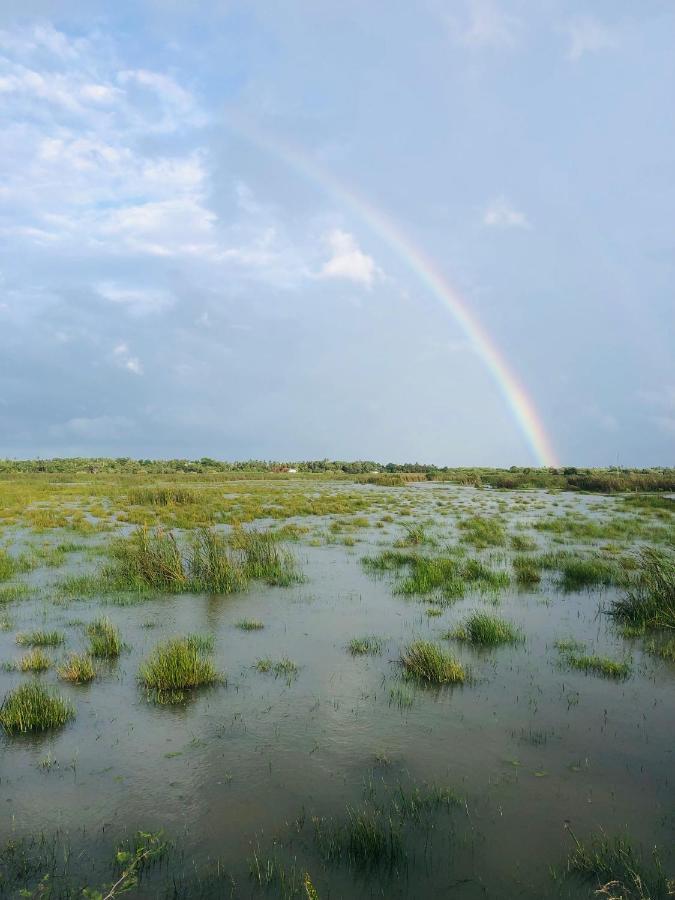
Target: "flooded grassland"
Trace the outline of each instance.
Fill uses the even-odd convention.
[[[675,870],[675,617],[672,501],[658,495],[619,496],[479,489],[436,483],[381,486],[315,478],[217,481],[106,479],[7,478],[0,486],[0,897],[226,897],[417,898],[668,897]]]

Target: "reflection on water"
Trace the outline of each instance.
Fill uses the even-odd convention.
[[[580,836],[602,826],[613,833],[625,826],[645,845],[672,846],[675,755],[675,672],[619,638],[598,608],[612,593],[560,594],[546,581],[536,592],[507,591],[500,595],[498,612],[516,623],[527,637],[523,644],[479,653],[459,644],[452,649],[472,669],[472,682],[454,690],[414,688],[412,706],[401,709],[389,696],[400,674],[397,661],[401,646],[415,636],[437,638],[487,599],[473,596],[444,608],[441,617],[427,617],[424,603],[394,595],[391,580],[366,575],[359,557],[393,541],[400,529],[392,525],[387,535],[373,528],[359,532],[356,547],[295,545],[307,581],[288,589],[255,586],[242,596],[169,596],[127,607],[105,606],[129,647],[117,663],[104,665],[100,679],[87,687],[60,687],[77,705],[77,720],[58,735],[0,740],[0,842],[38,833],[68,833],[71,844],[93,848],[93,857],[107,860],[118,839],[136,829],[164,829],[181,851],[166,865],[198,870],[216,859],[232,880],[203,892],[212,896],[258,896],[246,862],[255,846],[267,855],[277,842],[276,857],[310,872],[321,897],[589,897],[588,886],[554,884],[548,867],[562,863],[572,843],[563,826],[569,822]],[[313,839],[312,816],[338,821],[370,797],[390,797],[397,784],[451,787],[466,802],[460,807],[437,811],[404,831],[408,861],[394,872],[354,873],[344,864],[324,867]],[[192,631],[215,633],[215,664],[227,677],[227,685],[206,690],[182,706],[152,706],[136,682],[140,662],[158,640]],[[65,631],[69,650],[85,646],[82,624],[101,614],[101,603],[81,601],[58,606],[42,598],[12,605],[13,629],[0,633],[0,660],[16,658],[15,631],[46,625]],[[599,653],[633,656],[633,676],[615,683],[561,667],[553,641],[577,637]],[[427,486],[408,492],[420,517],[433,515],[436,500],[451,495],[467,504],[477,493]],[[257,658],[294,659],[301,671],[291,682],[253,669]],[[349,639],[368,633],[384,638],[382,655],[353,657],[345,650]],[[511,514],[509,523],[551,511],[549,497],[533,494],[546,508]],[[246,616],[263,620],[264,630],[244,632],[234,625]],[[27,677],[2,670],[1,694]],[[604,498],[564,498],[587,512]],[[143,882],[137,896],[161,895]],[[111,881],[104,863],[96,875]]]

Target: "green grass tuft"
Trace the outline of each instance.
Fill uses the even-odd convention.
[[[117,658],[120,654],[122,646],[119,630],[107,617],[97,619],[87,627],[87,631],[90,641],[90,646],[89,651],[91,656],[110,659]]]
[[[236,623],[236,627],[246,631],[260,630],[264,628],[264,624],[262,621],[255,619],[243,619]]]
[[[646,547],[640,554],[637,574],[624,596],[613,602],[610,613],[620,624],[634,627],[675,629],[675,556]]]
[[[17,669],[22,672],[43,672],[50,668],[51,664],[51,660],[38,646],[22,657],[17,664]]]
[[[383,643],[383,639],[373,636],[365,636],[358,638],[354,638],[349,642],[348,647],[349,652],[353,655],[376,655],[382,653]]]
[[[88,654],[80,654],[72,653],[57,669],[57,673],[60,679],[76,684],[83,684],[91,682],[96,676],[96,670],[91,658]]]
[[[76,715],[74,709],[67,700],[35,681],[21,686],[7,694],[0,709],[0,723],[9,734],[38,732],[61,727]]]
[[[497,646],[503,644],[513,644],[522,639],[518,630],[509,622],[496,616],[483,612],[476,611],[470,615],[460,627],[448,633],[448,637],[467,642],[476,646]]]
[[[144,664],[140,667],[139,678],[147,688],[161,695],[174,693],[179,696],[183,691],[206,685],[214,684],[221,678],[212,663],[186,638],[167,641],[156,646]]]
[[[29,633],[19,633],[16,637],[16,643],[23,646],[43,647],[44,646],[58,646],[64,642],[64,637],[59,631],[34,631]]]
[[[465,668],[453,657],[438,645],[426,640],[417,640],[408,645],[401,655],[401,661],[407,677],[428,683],[439,684],[464,683],[466,676]]]

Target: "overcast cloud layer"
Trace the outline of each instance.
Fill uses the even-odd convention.
[[[341,457],[507,465],[536,461],[487,369],[457,322],[349,197],[356,193],[407,232],[461,295],[527,389],[561,460],[569,464],[673,465],[675,440],[674,287],[675,127],[671,92],[675,79],[675,10],[671,3],[458,0],[454,2],[256,2],[10,3],[0,8],[0,454],[10,456],[81,454],[287,458]]]

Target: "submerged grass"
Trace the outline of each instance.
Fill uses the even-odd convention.
[[[392,866],[404,858],[404,849],[400,828],[400,822],[378,808],[357,808],[347,807],[347,822],[336,823],[317,818],[313,820],[316,843],[325,863],[338,863],[344,861],[349,865],[361,869]]]
[[[205,657],[189,638],[180,638],[170,640],[156,646],[139,671],[140,681],[149,689],[156,692],[160,700],[165,695],[180,694],[184,691],[215,683],[220,680],[220,676],[211,661]]]
[[[51,659],[38,647],[37,647],[22,657],[17,664],[17,669],[22,672],[43,672],[49,669],[51,665]]]
[[[16,643],[20,645],[37,647],[52,646],[57,646],[64,643],[64,635],[57,631],[43,631],[38,630],[28,633],[19,633],[16,637]]]
[[[236,623],[236,627],[240,628],[242,630],[249,631],[260,630],[264,628],[264,624],[261,620],[245,618],[241,620]]]
[[[83,684],[91,682],[96,676],[96,671],[91,657],[87,654],[83,654],[72,653],[57,669],[57,673],[60,679],[76,684]]]
[[[622,625],[652,629],[658,628],[675,629],[675,555],[644,547],[639,556],[637,572],[623,597],[614,601],[609,611],[616,621]]]
[[[435,643],[424,640],[417,640],[408,645],[401,655],[401,660],[406,676],[422,682],[434,684],[450,684],[463,683],[466,679],[466,672],[463,666],[452,656]]]
[[[61,727],[76,715],[71,704],[59,695],[48,689],[38,682],[34,681],[20,686],[6,695],[0,710],[0,723],[9,734],[36,732]]]
[[[512,623],[499,617],[484,612],[476,611],[469,616],[459,627],[447,633],[447,637],[466,642],[476,646],[497,646],[503,644],[514,644],[522,639],[519,631]]]
[[[94,657],[112,659],[116,658],[120,655],[122,644],[119,629],[113,624],[109,618],[105,617],[93,621],[87,628],[90,644],[89,653]]]
[[[376,655],[382,653],[383,641],[381,638],[374,636],[365,636],[351,639],[348,645],[349,652],[353,655]]]
[[[634,845],[628,835],[610,836],[602,831],[583,843],[571,833],[576,846],[566,863],[566,874],[577,876],[594,885],[596,896],[603,896],[612,900],[662,900],[673,895],[675,881],[667,878],[663,870],[659,852],[655,847],[649,859]]]

